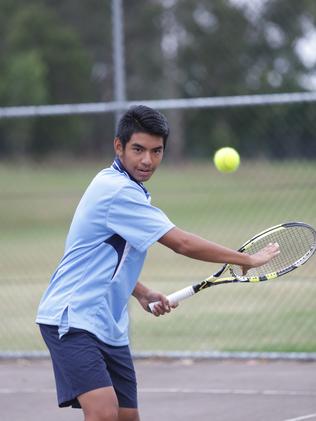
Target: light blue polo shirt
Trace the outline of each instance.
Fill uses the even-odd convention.
[[[144,186],[131,178],[117,158],[111,167],[103,170],[94,178],[84,194],[77,208],[67,237],[64,255],[55,272],[40,302],[36,322],[39,323],[59,326],[60,337],[72,327],[84,329],[91,332],[104,342],[116,346],[128,345],[128,300],[134,289],[145,259],[147,249],[174,226],[163,212],[150,204],[150,197]]]

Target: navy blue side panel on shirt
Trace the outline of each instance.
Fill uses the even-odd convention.
[[[115,234],[111,236],[111,237],[104,241],[106,243],[112,246],[116,251],[118,255],[118,261],[113,274],[112,277],[113,278],[114,277],[117,270],[121,261],[126,244],[126,242],[122,237],[117,234]]]

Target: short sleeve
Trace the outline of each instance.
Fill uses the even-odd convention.
[[[107,223],[108,227],[127,241],[132,246],[141,252],[145,251],[155,242],[171,229],[175,226],[168,218],[163,211],[151,205],[148,200],[143,191],[137,186],[126,185],[120,189],[113,199],[108,210],[107,219]]]

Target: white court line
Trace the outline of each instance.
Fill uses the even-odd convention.
[[[312,414],[308,414],[310,415],[301,416],[296,418],[287,419],[283,421],[301,421],[311,419],[316,419],[316,413]]]
[[[49,389],[41,388],[43,389],[31,388],[20,388],[22,389],[16,388],[0,388],[0,395],[17,394],[32,394],[51,393],[55,393],[55,389]]]
[[[244,389],[222,389],[200,388],[139,388],[139,393],[162,393],[195,394],[211,394],[216,395],[220,394],[225,395],[256,395],[279,396],[316,396],[316,391],[301,391],[279,390],[266,390]]]
[[[219,395],[257,395],[274,396],[305,397],[316,397],[316,391],[302,391],[280,390],[276,390],[236,389],[225,389],[203,388],[139,388],[139,393],[149,393],[153,394],[158,393],[190,394],[194,395],[198,394]],[[0,388],[0,395],[17,394],[30,394],[55,393],[55,388]],[[299,421],[316,417],[316,414],[311,414],[304,417],[285,420],[283,421]]]

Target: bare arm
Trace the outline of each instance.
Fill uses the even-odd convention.
[[[263,265],[279,253],[279,247],[275,244],[270,244],[254,255],[249,255],[246,253],[241,253],[204,239],[194,234],[187,232],[175,227],[160,238],[159,242],[178,253],[191,258],[208,262],[237,264],[243,267],[244,274],[251,267],[255,267]]]
[[[233,250],[202,238],[194,234],[192,234],[175,227],[159,239],[160,243],[178,253],[191,258],[207,262],[237,264],[241,266],[244,275],[249,268],[263,265],[279,253],[279,246],[276,244],[270,244],[255,254],[251,255]],[[169,312],[171,308],[175,307],[170,305],[166,297],[162,294],[153,292],[138,282],[133,293],[133,294],[140,302],[144,309],[148,309],[148,304],[152,302],[157,302],[153,308],[152,312],[157,316]]]

